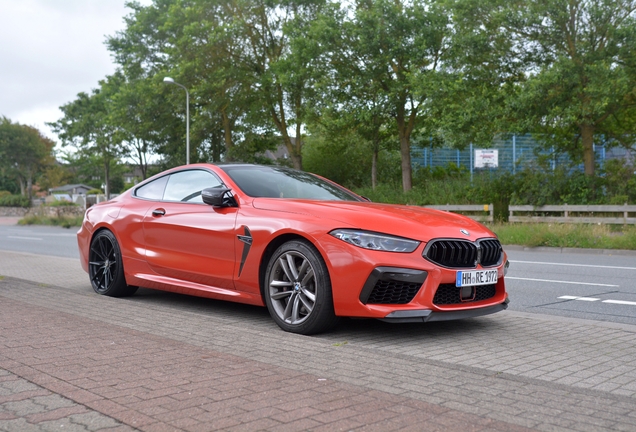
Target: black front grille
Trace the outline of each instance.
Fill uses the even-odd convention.
[[[410,302],[418,292],[423,283],[412,283],[393,280],[378,280],[372,290],[367,302],[369,304],[405,304]]]
[[[502,247],[499,241],[495,239],[488,239],[479,241],[479,245],[481,250],[481,257],[480,262],[483,267],[493,266],[498,265],[502,256]]]
[[[445,267],[462,268],[467,268],[474,267],[477,260],[477,246],[473,242],[460,240],[438,240],[431,243],[426,250],[425,256],[431,261]]]
[[[478,263],[485,267],[494,266],[500,263],[503,251],[500,242],[496,239],[486,239],[473,242],[466,240],[442,239],[438,240],[432,240],[425,249],[423,256],[433,262],[444,267],[453,268],[474,268]]]
[[[475,298],[471,300],[467,301],[466,300],[462,301],[461,296],[460,287],[457,287],[453,284],[440,284],[433,299],[433,303],[437,305],[445,305],[475,302],[489,299],[495,296],[496,290],[495,284],[478,286],[474,287],[475,291]]]

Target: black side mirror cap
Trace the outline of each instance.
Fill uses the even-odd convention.
[[[230,189],[225,187],[215,187],[211,188],[206,188],[201,191],[201,196],[204,203],[216,207],[229,207],[234,205],[234,198],[230,195],[226,196],[230,191]]]

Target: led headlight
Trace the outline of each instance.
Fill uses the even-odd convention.
[[[366,231],[347,229],[336,229],[329,234],[352,245],[367,249],[383,251],[408,253],[412,252],[419,246],[420,242],[414,240]]]

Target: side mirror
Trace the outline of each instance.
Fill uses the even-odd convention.
[[[224,187],[214,187],[212,188],[206,188],[201,191],[201,196],[204,203],[216,207],[229,207],[234,205],[234,198],[230,195],[226,196],[231,189]]]

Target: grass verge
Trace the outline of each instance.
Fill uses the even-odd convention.
[[[554,247],[613,249],[636,250],[636,226],[581,224],[552,224],[542,223],[530,224],[508,223],[487,224],[498,236],[503,245],[512,244],[533,247],[543,246]]]
[[[37,225],[60,226],[66,228],[76,227],[80,227],[83,220],[83,216],[77,216],[75,217],[69,216],[51,217],[37,216],[26,216],[18,221],[18,225]]]

